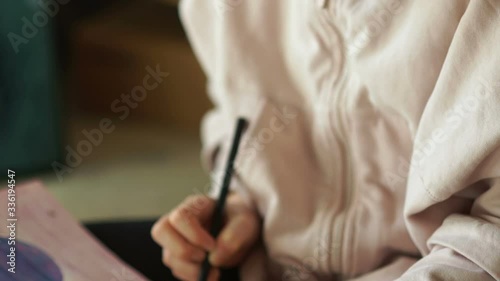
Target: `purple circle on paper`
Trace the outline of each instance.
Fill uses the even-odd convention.
[[[15,240],[15,245],[9,245],[9,240],[5,238],[0,238],[0,280],[25,281],[62,281],[63,279],[62,274],[60,269],[50,256],[35,246]],[[10,272],[11,265],[9,265],[11,252],[11,247],[15,247],[15,273]]]

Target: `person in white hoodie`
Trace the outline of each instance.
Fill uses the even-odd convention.
[[[213,269],[209,280],[218,280],[221,267],[238,266],[242,280],[397,280],[402,281],[425,280],[500,280],[500,0],[443,0],[437,1],[367,0],[268,1],[182,0],[180,11],[190,41],[208,78],[208,92],[215,105],[202,124],[204,162],[214,175],[221,174],[236,118],[242,115],[249,123],[238,159],[224,227],[220,236],[211,238],[206,229],[214,204],[214,197],[193,196],[159,220],[152,229],[153,239],[163,247],[163,261],[180,280],[197,280],[205,251],[209,252]]]

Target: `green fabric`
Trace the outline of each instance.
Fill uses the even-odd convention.
[[[38,30],[32,38],[26,38],[23,34],[23,17],[33,24],[33,17],[38,13],[44,13],[48,19],[52,18],[43,11],[37,1],[3,0],[0,3],[0,129],[0,170],[11,169],[22,171],[31,171],[39,169],[48,168],[53,161],[58,160],[60,144],[59,115],[55,83],[55,66],[50,24],[37,28]],[[11,42],[11,38],[14,34],[29,42],[18,45],[18,54]]]

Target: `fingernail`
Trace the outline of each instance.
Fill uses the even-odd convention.
[[[230,244],[233,240],[232,234],[230,232],[226,232],[222,234],[220,238],[220,242],[224,243],[223,244],[223,245],[227,245],[226,246]]]
[[[221,248],[221,246],[218,246],[214,251],[209,253],[209,262],[213,265],[221,265],[218,263],[221,263],[223,259],[224,259],[227,257],[228,253],[226,249],[225,248]]]
[[[235,239],[234,235],[231,233],[225,233],[225,235],[220,238],[218,246],[219,247],[223,248],[225,252],[233,253],[237,251],[239,247],[238,239]]]
[[[214,252],[209,254],[209,260],[210,264],[215,265],[216,265],[219,258],[219,254],[216,252]]]

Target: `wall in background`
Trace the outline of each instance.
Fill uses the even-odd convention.
[[[156,1],[125,1],[75,23],[70,38],[71,59],[69,71],[70,75],[68,89],[70,94],[75,96],[75,101],[79,109],[93,112],[114,118],[137,119],[164,124],[167,128],[197,134],[201,117],[211,107],[205,92],[205,78],[188,43],[179,20],[176,6]],[[151,69],[167,72],[169,76],[159,81],[149,80],[150,84],[154,85],[159,82],[157,86],[153,88],[144,85],[145,76],[151,75]]]

